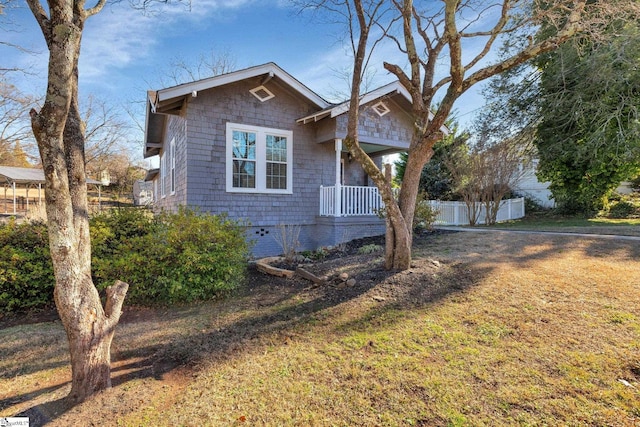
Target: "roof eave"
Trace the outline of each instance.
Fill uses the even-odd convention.
[[[413,102],[411,95],[403,85],[398,81],[393,82],[385,85],[363,95],[360,100],[360,105],[364,105],[382,97],[386,96],[393,93],[402,95],[404,97],[411,103]],[[349,111],[350,105],[350,101],[346,101],[332,107],[296,120],[297,123],[305,124],[318,121],[326,117],[334,118]],[[445,135],[450,135],[451,133],[450,129],[445,124],[439,129]],[[431,111],[429,114],[429,119],[433,119],[434,115]]]
[[[254,77],[265,75],[272,77],[277,77],[293,88],[304,97],[316,105],[321,108],[326,108],[331,105],[325,100],[274,63],[270,62],[265,64],[208,78],[201,80],[155,91],[153,102],[155,106],[172,99],[178,98],[212,88],[221,86]]]

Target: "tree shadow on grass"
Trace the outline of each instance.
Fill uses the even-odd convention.
[[[117,388],[133,380],[149,378],[162,380],[170,371],[195,368],[203,362],[209,363],[234,357],[264,344],[259,338],[292,331],[312,321],[318,313],[344,303],[353,302],[364,296],[379,302],[350,324],[342,324],[340,328],[361,328],[386,311],[422,308],[452,295],[463,293],[479,283],[493,271],[492,263],[472,264],[460,253],[460,260],[447,260],[443,269],[438,261],[430,260],[426,255],[428,248],[415,262],[420,264],[420,273],[411,270],[397,273],[385,271],[376,255],[354,257],[352,265],[345,261],[337,264],[356,279],[356,285],[342,288],[327,286],[314,287],[303,279],[290,280],[260,275],[254,272],[243,292],[228,300],[198,306],[168,310],[160,315],[162,322],[150,322],[149,326],[158,328],[196,316],[201,316],[198,325],[192,325],[162,344],[155,343],[113,352],[112,377],[113,387]],[[570,240],[558,238],[532,238],[500,248],[504,254],[503,258],[494,256],[493,263],[507,262],[525,266],[538,260],[552,258],[572,244]],[[31,407],[22,413],[34,417],[31,426],[43,425],[54,421],[70,408],[63,408],[63,398]],[[126,317],[116,334],[116,340],[136,340],[136,330],[127,331],[127,327],[149,321],[148,317],[126,321]],[[1,406],[17,400],[25,401],[50,392],[49,387],[2,401]],[[490,242],[485,249],[490,252],[495,244],[509,245],[508,239],[498,243],[495,238],[488,235]],[[213,319],[219,314],[229,321],[218,322]],[[527,247],[542,244],[539,250],[532,251]],[[635,245],[624,249],[634,255]],[[596,251],[596,246],[587,246],[587,251]],[[336,269],[330,262],[325,268]],[[434,251],[434,259],[439,259],[438,254]]]
[[[356,297],[367,288],[360,287],[336,294],[335,289],[327,289],[316,288],[306,297],[301,297],[302,294],[309,294],[309,282],[302,280],[289,280],[270,277],[267,284],[250,286],[245,290],[245,294],[217,304],[234,304],[230,301],[239,302],[246,307],[241,310],[256,311],[255,315],[248,314],[237,320],[221,327],[207,326],[204,331],[200,329],[191,333],[188,331],[165,344],[159,345],[154,344],[122,351],[113,351],[112,364],[112,387],[118,387],[135,379],[152,378],[160,381],[168,373],[178,368],[188,368],[193,367],[204,361],[219,360],[230,357],[250,347],[253,340],[267,334],[285,330],[308,320],[313,314],[352,298]],[[64,398],[36,405],[21,412],[18,416],[29,416],[31,426],[39,426],[53,423],[61,416],[73,407]],[[53,388],[45,387],[0,401],[0,408],[35,399],[66,385],[63,384]],[[135,336],[127,336],[127,323],[119,325],[115,340],[135,339]],[[170,321],[179,321],[181,317],[193,315],[191,310],[185,309],[182,314],[172,314]],[[281,291],[277,297],[271,294],[275,285]],[[274,306],[266,305],[260,295],[265,296]],[[215,310],[216,304],[210,306]],[[47,368],[42,366],[36,370]]]

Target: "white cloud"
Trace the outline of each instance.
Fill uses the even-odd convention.
[[[232,12],[251,6],[256,0],[200,0],[192,2],[190,6],[172,3],[152,6],[150,13],[131,8],[128,3],[117,3],[113,4],[88,20],[84,31],[82,52],[80,61],[81,77],[85,82],[98,82],[119,69],[123,69],[142,59],[150,57],[162,43],[162,39],[169,39],[175,31],[180,32],[195,25],[215,25],[215,21],[233,19]]]
[[[153,18],[133,9],[117,5],[111,8],[107,8],[87,21],[84,32],[82,50],[80,58],[80,75],[83,80],[88,81],[98,80],[106,77],[116,69],[125,68],[134,61],[149,55],[156,43],[153,33],[155,24]]]

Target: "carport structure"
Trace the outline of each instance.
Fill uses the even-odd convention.
[[[4,190],[4,207],[5,213],[9,214],[8,201],[12,199],[13,208],[12,212],[13,216],[17,214],[17,195],[16,190],[19,188],[25,188],[26,210],[29,211],[29,190],[37,190],[38,194],[38,205],[42,204],[42,186],[45,182],[44,173],[42,169],[5,166],[0,166],[0,177]],[[99,205],[101,200],[101,190],[102,182],[91,179],[87,179],[87,184],[92,185],[96,185],[98,189],[98,193]],[[11,190],[11,198],[6,197],[9,190]]]

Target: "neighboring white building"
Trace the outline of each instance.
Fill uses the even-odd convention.
[[[136,180],[133,185],[133,193],[134,205],[139,206],[145,206],[150,205],[154,202],[153,189],[153,183],[142,180]]]
[[[536,173],[539,161],[538,159],[533,159],[527,164],[520,164],[520,178],[513,189],[520,195],[527,197],[536,201],[537,203],[546,208],[552,208],[555,206],[555,202],[549,189],[549,182],[539,182]]]
[[[536,173],[539,161],[538,159],[534,159],[527,164],[521,164],[520,168],[521,176],[513,190],[520,195],[533,199],[542,206],[546,208],[552,208],[556,205],[551,192],[549,189],[550,182],[540,182],[537,177]],[[623,182],[615,191],[621,194],[630,194],[633,190],[628,182]]]

